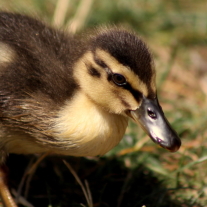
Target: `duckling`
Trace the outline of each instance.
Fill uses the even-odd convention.
[[[0,17],[0,148],[1,164],[5,159],[8,153],[24,154],[39,153],[49,153],[76,156],[95,156],[105,154],[119,143],[125,132],[130,117],[142,127],[155,143],[173,152],[179,149],[181,142],[177,134],[171,127],[166,118],[158,101],[155,82],[155,69],[152,56],[146,44],[133,32],[120,28],[115,27],[98,29],[86,37],[82,35],[74,35],[55,29],[36,19],[20,14],[1,12]]]

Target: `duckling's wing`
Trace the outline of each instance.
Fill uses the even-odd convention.
[[[77,88],[77,84],[74,80],[73,75],[72,66],[77,58],[84,52],[77,48],[77,40],[72,36],[51,28],[37,20],[23,15],[1,12],[0,15],[0,83],[1,89],[9,91],[12,93],[20,92],[33,93],[41,93],[58,103],[63,103],[65,99],[69,99]]]

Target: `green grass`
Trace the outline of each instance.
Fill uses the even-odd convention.
[[[178,152],[172,153],[160,148],[151,141],[137,125],[131,122],[124,138],[118,146],[101,158],[75,158],[71,157],[65,158],[75,170],[82,181],[88,181],[93,199],[93,206],[114,207],[139,207],[143,206],[150,207],[202,207],[207,206],[207,105],[207,24],[207,5],[204,1],[182,0],[171,1],[157,0],[118,0],[114,1],[106,0],[104,1],[94,1],[93,5],[84,25],[83,29],[105,24],[117,24],[132,28],[145,39],[154,54],[157,71],[157,82],[159,99],[167,117],[182,139],[182,147]],[[49,157],[40,163],[29,184],[28,197],[25,196],[25,184],[22,191],[22,196],[35,206],[42,207],[87,206],[86,200],[80,186],[59,157]],[[21,0],[0,0],[0,8],[41,16],[48,22],[52,21],[56,4],[55,0],[48,1],[36,0],[25,1]],[[31,157],[11,155],[7,162],[10,169],[10,185],[12,189],[17,189]],[[78,0],[72,0],[66,16],[69,19],[73,17],[78,6]]]

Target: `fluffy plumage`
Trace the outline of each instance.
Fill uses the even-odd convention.
[[[141,105],[145,97],[151,100],[156,99],[155,72],[152,57],[144,42],[134,34],[123,29],[113,28],[102,29],[86,38],[81,38],[50,27],[38,20],[23,15],[0,12],[0,146],[1,158],[7,153],[37,153],[48,152],[78,156],[97,155],[102,155],[118,144],[124,133],[127,126],[128,116],[134,118],[133,114]],[[158,138],[152,136],[155,142],[173,151],[178,149],[179,141],[171,141],[164,144]],[[170,138],[177,135],[173,134]]]

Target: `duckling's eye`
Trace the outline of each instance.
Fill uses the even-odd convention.
[[[156,113],[154,113],[149,107],[147,111],[149,116],[153,119],[157,119],[157,117]]]
[[[120,74],[116,74],[116,73],[112,75],[113,82],[118,85],[121,86],[126,84],[127,83],[125,77],[122,75]]]

